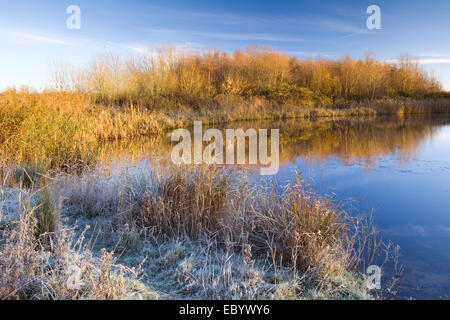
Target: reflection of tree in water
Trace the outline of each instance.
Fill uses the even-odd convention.
[[[143,137],[133,140],[115,141],[107,143],[97,150],[98,155],[98,159],[107,163],[114,161],[137,162],[143,159],[147,158],[151,155],[158,156],[163,156],[170,155],[170,144],[162,137]]]
[[[407,119],[402,117],[393,117],[368,120],[342,120],[309,122],[304,124],[285,122],[281,130],[281,148],[280,161],[283,165],[294,161],[299,157],[312,161],[324,161],[332,157],[339,159],[346,165],[363,162],[367,169],[374,167],[378,159],[387,155],[395,155],[401,164],[405,164],[415,155],[417,150],[426,139],[432,137],[439,125],[450,123],[450,120],[429,119],[416,117]]]
[[[347,165],[355,163],[363,163],[368,170],[376,165],[378,159],[387,155],[394,155],[401,164],[406,164],[416,153],[421,144],[425,142],[427,138],[431,138],[440,125],[450,124],[450,118],[441,118],[434,116],[421,115],[412,117],[383,117],[364,119],[318,120],[314,121],[297,119],[278,121],[251,121],[231,123],[222,125],[222,129],[230,128],[234,129],[241,128],[245,130],[252,128],[256,129],[261,128],[267,129],[276,128],[280,129],[280,165],[285,165],[293,162],[299,157],[312,162],[323,161],[333,157],[338,159]],[[164,158],[169,158],[173,145],[170,141],[170,132],[161,137],[111,143],[104,146],[98,151],[100,160],[125,160],[138,161],[151,155],[155,155]]]

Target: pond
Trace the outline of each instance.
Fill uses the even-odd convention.
[[[311,180],[317,191],[334,195],[338,200],[355,199],[351,203],[352,211],[358,210],[364,213],[373,212],[376,224],[384,239],[389,240],[400,246],[399,264],[403,266],[403,270],[398,298],[410,298],[427,299],[447,298],[450,294],[450,116],[438,117],[414,117],[407,119],[396,117],[381,118],[370,120],[352,120],[322,121],[304,124],[294,121],[287,121],[283,123],[272,123],[268,128],[280,128],[281,144],[280,162],[281,166],[277,178],[281,181],[292,180],[299,171]],[[283,140],[293,140],[283,144]]]
[[[369,119],[321,120],[314,121],[298,120],[243,122],[228,124],[226,128],[280,129],[280,169],[276,177],[280,183],[287,183],[299,173],[310,181],[316,191],[333,195],[337,201],[343,201],[345,207],[353,212],[366,214],[373,213],[377,227],[384,239],[400,246],[399,264],[403,267],[400,289],[397,298],[438,299],[450,296],[450,115],[374,117]],[[172,148],[166,136],[162,141],[153,141],[149,143],[134,143],[130,146],[120,146],[119,154],[123,155],[132,148],[131,155],[150,149],[167,157]],[[259,173],[258,167],[249,167],[256,177]],[[386,270],[389,277],[393,270]]]

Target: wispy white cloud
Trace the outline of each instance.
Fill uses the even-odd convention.
[[[329,11],[333,12],[333,13],[346,18],[359,18],[365,14],[367,9],[362,6],[359,8],[354,7],[356,6],[352,6],[351,8],[338,5],[330,3],[317,3],[317,5],[321,7],[324,11]]]
[[[422,53],[416,54],[416,56],[431,58],[441,58],[450,57],[450,54],[439,53],[433,52],[424,52]]]
[[[147,52],[149,49],[149,47],[143,45],[137,44],[132,44],[116,42],[108,41],[101,41],[97,44],[102,44],[108,48],[111,49],[124,49],[132,52],[141,54]]]
[[[429,232],[436,228],[434,228],[427,226],[415,225],[409,224],[407,225],[403,225],[386,228],[382,229],[381,231],[391,235],[406,237],[430,237],[430,234],[434,234]]]
[[[330,59],[335,57],[335,55],[325,54],[316,52],[302,51],[286,51],[286,53],[292,56],[299,57],[321,57],[330,58]]]
[[[450,64],[450,58],[422,58],[420,59],[411,59],[411,61],[422,65],[442,64]],[[391,59],[387,60],[384,60],[388,63],[397,63],[401,62],[397,59]]]
[[[450,62],[450,54],[446,53],[430,52],[425,52],[414,55],[420,57],[419,59],[416,59],[417,62],[424,65],[435,64],[449,64]]]
[[[149,6],[151,14],[160,17],[164,15],[171,18],[176,18],[177,22],[185,20],[192,21],[196,23],[209,23],[227,25],[252,26],[258,26],[266,28],[269,26],[274,26],[281,27],[285,26],[292,27],[305,25],[318,27],[322,29],[339,33],[364,34],[370,33],[367,29],[360,27],[348,22],[348,19],[345,20],[333,19],[325,15],[305,16],[300,15],[294,18],[285,16],[267,15],[242,15],[231,13],[217,13],[196,11],[196,12],[184,9],[168,8],[164,8],[153,6]],[[357,10],[339,7],[335,7],[330,11],[341,14],[339,15],[353,18],[365,13]]]
[[[79,49],[100,50],[107,49],[123,51],[124,50],[136,53],[145,53],[146,47],[142,45],[101,40],[84,38],[70,37],[63,36],[50,33],[40,32],[39,33],[27,31],[15,31],[3,28],[0,28],[0,43],[26,45],[52,45],[68,47],[76,47]]]
[[[353,35],[367,34],[372,33],[367,29],[363,28],[344,22],[338,20],[326,19],[318,19],[318,21],[311,22],[312,25],[316,25],[328,30],[337,32],[342,33],[349,33]]]
[[[168,29],[154,28],[148,28],[144,30],[145,32],[161,36],[169,36],[173,38],[183,38],[188,35],[193,36],[197,36],[216,39],[222,40],[235,41],[259,41],[282,42],[302,42],[309,41],[302,38],[280,36],[275,34],[261,33],[247,33],[207,32],[187,30]]]
[[[381,228],[382,232],[395,236],[408,237],[421,237],[423,238],[432,236],[437,237],[450,237],[450,226],[426,225],[418,225],[408,224],[406,225],[400,225],[387,228]]]
[[[281,21],[282,19],[277,19],[273,17],[254,16],[234,14],[232,13],[223,13],[211,12],[195,11],[184,9],[161,7],[151,5],[147,7],[150,13],[148,15],[161,17],[166,16],[172,18],[176,17],[179,20],[193,20],[197,22],[202,22],[206,23],[211,22],[215,24],[230,25],[255,25],[272,22],[275,20]]]
[[[14,31],[2,28],[0,31],[0,42],[6,42],[10,43],[10,42],[22,44],[28,44],[32,43],[43,44],[54,44],[68,46],[75,46],[76,42],[72,40],[51,35],[46,34],[46,35],[28,32]]]
[[[429,64],[446,64],[450,63],[450,58],[431,58],[429,59],[417,59],[416,61],[420,64],[426,65]]]

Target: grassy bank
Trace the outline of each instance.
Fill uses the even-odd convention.
[[[186,105],[178,109],[164,108],[154,109],[139,109],[131,105],[111,106],[95,103],[91,95],[75,93],[37,93],[9,91],[0,94],[0,162],[16,163],[68,171],[79,171],[96,162],[100,148],[105,142],[131,140],[140,137],[157,136],[171,129],[191,126],[194,120],[201,120],[206,124],[216,124],[242,120],[299,118],[304,119],[315,119],[319,117],[342,118],[391,114],[402,116],[415,113],[447,113],[450,109],[450,99],[438,98],[417,100],[412,98],[404,99],[382,99],[370,101],[349,101],[344,104],[332,106],[322,105],[307,106],[299,104],[280,104],[273,101],[257,97],[247,98],[233,95],[208,101],[196,108],[191,105]]]
[[[450,96],[442,91],[441,85],[408,56],[401,57],[398,63],[389,63],[377,60],[369,55],[364,59],[354,59],[348,56],[335,60],[321,58],[299,59],[265,48],[251,48],[230,54],[214,50],[198,52],[173,48],[165,48],[126,59],[111,54],[93,59],[86,67],[76,68],[60,65],[55,66],[52,77],[54,87],[41,93],[34,93],[30,90],[8,90],[0,94],[0,160],[54,169],[78,171],[95,162],[100,146],[107,141],[131,140],[141,136],[159,135],[166,130],[189,126],[197,119],[210,124],[224,123],[241,120],[334,117],[374,116],[383,114],[448,113],[450,109]]]
[[[2,194],[11,196],[0,206],[1,232],[0,267],[1,271],[0,298],[45,299],[71,299],[186,298],[225,299],[366,299],[371,298],[359,269],[378,256],[381,243],[370,220],[349,216],[329,197],[316,195],[301,179],[279,191],[276,184],[270,183],[256,189],[239,173],[210,168],[178,168],[161,166],[157,168],[123,169],[115,172],[98,170],[78,176],[61,175],[44,189],[15,191],[5,189]],[[81,268],[82,272],[74,278],[73,267]]]

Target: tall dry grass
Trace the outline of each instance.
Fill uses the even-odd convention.
[[[204,234],[213,234],[218,231],[219,225],[227,213],[230,197],[231,186],[228,175],[219,169],[215,170],[210,168],[189,172],[175,170],[171,175],[154,174],[151,183],[142,200],[142,207],[137,218],[138,225],[145,228],[156,227],[158,231],[171,236],[189,236],[192,240],[196,240]]]
[[[65,204],[74,210],[90,217],[108,217],[113,219],[113,229],[139,234],[144,231],[164,237],[187,238],[193,241],[213,240],[221,248],[229,246],[239,251],[249,245],[254,256],[263,259],[267,259],[302,272],[313,271],[322,276],[340,275],[356,268],[362,263],[367,263],[381,244],[374,227],[370,221],[348,215],[330,198],[318,195],[302,180],[298,179],[281,190],[275,182],[259,185],[254,185],[246,180],[245,176],[222,169],[205,167],[199,168],[179,168],[171,166],[151,170],[136,177],[123,175],[108,178],[94,174],[65,181],[60,188],[65,198]],[[80,190],[89,190],[93,185],[115,185],[112,189],[104,187],[99,188],[97,193],[84,192],[80,194]],[[110,205],[96,209],[95,203],[97,198]],[[85,197],[81,195],[88,193],[92,195]]]
[[[95,256],[90,247],[84,240],[84,233],[76,238],[73,230],[61,227],[57,218],[60,210],[51,199],[48,190],[37,194],[37,203],[32,199],[30,194],[25,191],[21,192],[18,201],[18,210],[16,219],[10,221],[0,227],[0,300],[44,300],[91,299],[103,300],[108,299],[129,299],[146,297],[146,293],[137,281],[139,270],[115,264],[115,259],[112,252],[102,250],[99,256]],[[0,223],[2,218],[3,200],[0,207]]]
[[[14,89],[0,94],[0,157],[4,160],[21,165],[26,168],[39,167],[46,168],[78,171],[94,162],[96,158],[99,146],[106,141],[128,139],[135,137],[156,134],[160,133],[160,124],[158,120],[158,115],[134,109],[123,111],[95,105],[88,96],[71,93],[55,93],[48,92],[39,94],[26,91],[19,92]],[[33,177],[28,174],[21,174],[27,182]]]
[[[372,298],[364,286],[364,277],[357,272],[359,264],[370,262],[381,244],[373,226],[362,218],[349,216],[329,198],[317,195],[300,178],[283,188],[276,184],[268,183],[259,187],[248,181],[239,173],[216,168],[180,168],[162,166],[146,172],[141,169],[111,172],[94,171],[78,176],[62,175],[44,190],[39,189],[31,200],[29,191],[23,190],[24,201],[18,204],[19,216],[0,227],[0,298],[5,299],[121,299],[158,297],[156,290],[172,297],[230,299],[257,299]],[[145,284],[137,281],[138,271],[144,275]],[[110,251],[117,251],[121,257],[117,262]],[[87,224],[95,224],[94,230],[84,229]],[[137,271],[125,266],[139,266],[143,268]],[[56,219],[60,214],[64,214],[64,219]],[[105,236],[99,243],[94,239]],[[52,217],[53,224],[46,223]]]

